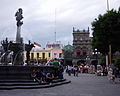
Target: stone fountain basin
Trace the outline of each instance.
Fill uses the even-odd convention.
[[[25,79],[23,80],[27,79],[26,80],[32,79],[31,76],[32,70],[35,69],[41,69],[46,72],[54,72],[54,68],[51,66],[0,66],[0,80],[2,80],[6,79],[4,80],[9,79]]]

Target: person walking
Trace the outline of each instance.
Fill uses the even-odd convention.
[[[69,65],[67,67],[67,72],[70,77],[71,75],[71,74],[73,67]]]
[[[73,67],[73,72],[74,76],[77,76],[78,78],[78,73],[79,69],[77,65]]]
[[[108,73],[108,80],[114,82],[115,82],[115,75],[113,73],[113,69],[111,68],[109,68]]]
[[[58,71],[58,77],[59,79],[63,79],[64,78],[63,75],[64,70],[63,65],[60,65]]]

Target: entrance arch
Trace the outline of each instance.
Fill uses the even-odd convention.
[[[81,64],[85,65],[85,62],[87,61],[83,60],[78,60],[77,63],[77,65],[81,65]]]

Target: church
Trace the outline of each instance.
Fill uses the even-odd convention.
[[[90,59],[92,55],[93,51],[92,50],[92,44],[91,46],[92,41],[92,37],[90,37],[89,26],[87,30],[81,30],[73,28],[73,49],[74,47],[73,54],[73,59],[72,63],[75,64],[80,65],[78,64],[83,64],[90,63]]]

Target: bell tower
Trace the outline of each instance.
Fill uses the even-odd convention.
[[[87,30],[84,29],[84,30],[75,29],[73,26],[73,45],[74,49],[73,56],[73,64],[84,63],[86,63],[86,60],[90,57],[92,46],[91,45],[91,41],[92,41],[91,37],[89,37],[90,32],[89,31],[89,26]]]

